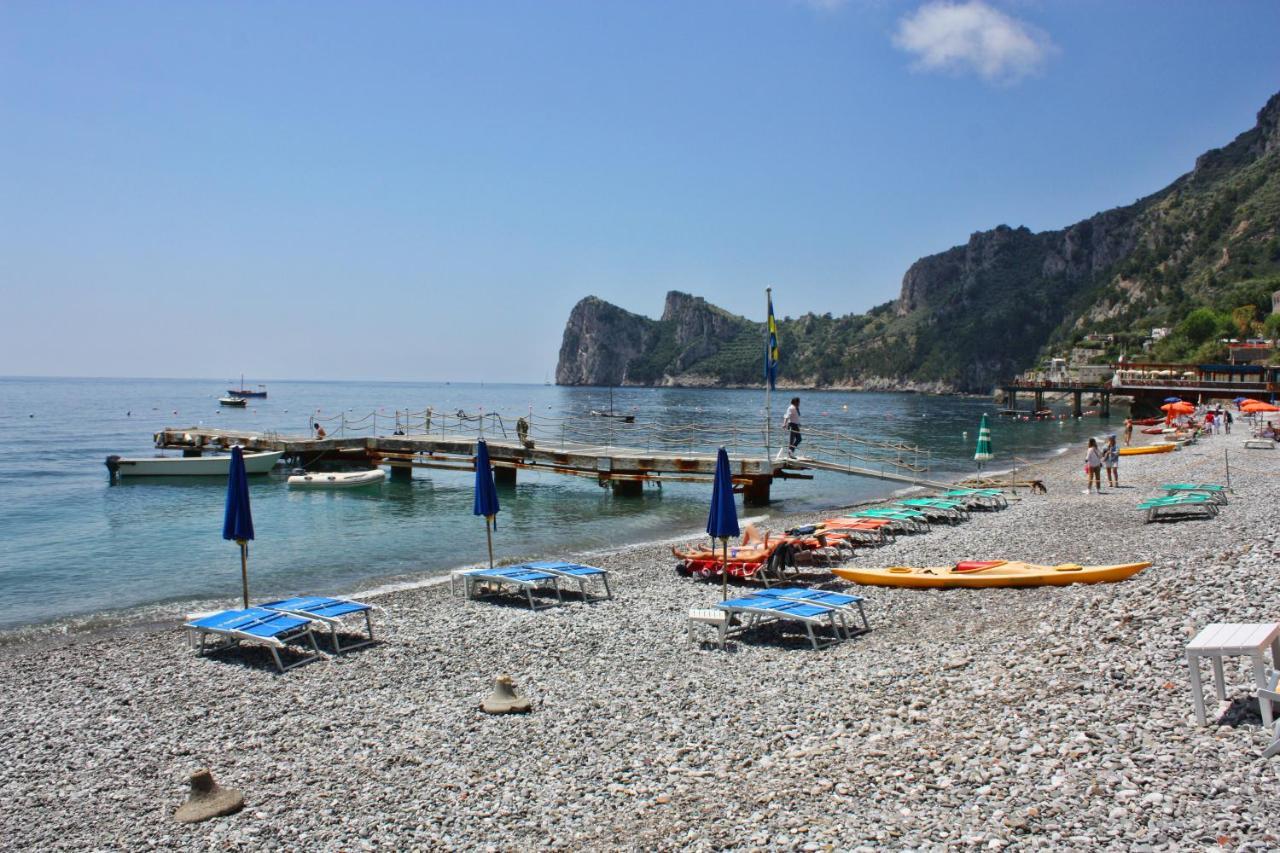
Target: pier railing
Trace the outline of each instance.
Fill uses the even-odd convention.
[[[319,423],[329,436],[472,436],[515,441],[533,441],[537,447],[597,446],[603,448],[621,447],[655,453],[687,454],[713,452],[723,445],[732,456],[768,456],[785,462],[780,453],[788,441],[785,431],[773,429],[768,446],[763,422],[753,427],[727,423],[713,424],[642,419],[638,414],[630,423],[621,417],[602,417],[588,414],[565,416],[543,415],[530,411],[519,414],[427,408],[422,410],[373,411],[356,417],[345,411],[331,416],[311,416],[309,432]],[[932,468],[932,452],[908,443],[870,440],[838,431],[804,428],[801,455],[831,468],[905,474],[923,474]]]

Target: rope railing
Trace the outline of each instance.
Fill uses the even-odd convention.
[[[358,417],[345,411],[326,416],[316,412],[308,418],[309,433],[322,424],[327,435],[346,437],[351,435],[468,436],[508,439],[519,437],[543,447],[623,447],[655,453],[710,453],[723,446],[734,456],[775,455],[785,446],[785,431],[773,431],[776,447],[766,447],[766,432],[763,423],[753,426],[672,421],[611,418],[588,415],[550,415],[528,411],[514,417],[494,412],[441,411],[429,406],[421,410],[397,409],[390,413],[375,411]],[[801,453],[807,458],[836,465],[915,473],[927,472],[932,467],[932,452],[900,441],[877,441],[837,431],[805,428]],[[507,425],[516,421],[523,421],[522,431]]]

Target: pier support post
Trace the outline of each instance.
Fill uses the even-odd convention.
[[[1037,412],[1044,409],[1044,392],[1040,390],[1034,391],[1034,411]]]
[[[1077,418],[1082,417],[1082,392],[1077,390],[1073,392],[1073,416]]]
[[[1007,388],[1005,394],[1006,399],[1005,400],[1006,406],[1011,410],[1016,409],[1017,393],[1013,388]]]
[[[1101,395],[1101,417],[1105,418],[1109,418],[1111,414],[1110,408],[1111,402],[1111,396],[1108,392]]]
[[[393,482],[411,482],[412,478],[412,467],[408,465],[390,465],[390,480]]]
[[[614,497],[641,497],[643,494],[643,482],[635,480],[611,480],[610,484]]]
[[[515,486],[517,479],[517,469],[513,468],[493,466],[494,484],[508,486]]]
[[[759,477],[751,480],[743,489],[743,500],[744,506],[767,506],[770,502],[770,495],[771,477]]]

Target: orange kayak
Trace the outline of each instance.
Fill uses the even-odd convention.
[[[860,584],[912,588],[971,588],[1061,585],[1121,581],[1152,565],[1148,562],[1097,566],[1083,566],[1076,564],[1049,566],[1013,561],[990,561],[966,561],[947,567],[833,568],[832,572],[837,576]]]

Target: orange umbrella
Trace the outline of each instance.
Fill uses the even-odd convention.
[[[1159,408],[1171,415],[1176,414],[1192,414],[1195,410],[1195,406],[1183,401],[1165,404]]]
[[[1259,412],[1276,412],[1280,411],[1280,407],[1261,401],[1251,400],[1241,404],[1240,410],[1248,413]]]

